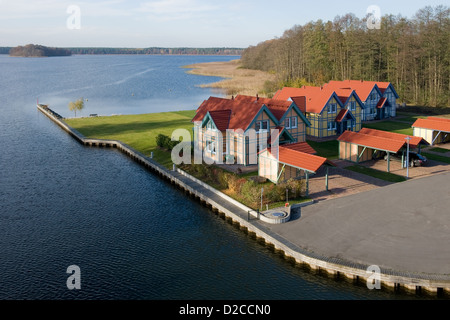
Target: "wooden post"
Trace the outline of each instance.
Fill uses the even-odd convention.
[[[387,172],[390,172],[390,152],[387,152]]]
[[[309,175],[308,171],[305,171],[306,177],[306,194],[305,194],[307,198],[309,195]]]

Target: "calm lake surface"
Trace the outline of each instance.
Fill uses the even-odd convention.
[[[38,111],[35,106],[37,99],[65,116],[72,116],[67,107],[69,102],[81,97],[88,99],[82,115],[96,113],[100,115],[149,113],[166,111],[195,109],[204,99],[221,93],[197,87],[201,83],[214,82],[218,78],[189,75],[180,66],[202,62],[231,60],[238,57],[198,56],[81,56],[46,58],[14,58],[0,55],[0,253],[0,299],[165,299],[258,299],[289,300],[324,299],[405,299],[403,295],[386,293],[316,275],[294,266],[162,180],[117,151],[83,147]],[[75,264],[81,269],[81,290],[68,290],[66,268]]]

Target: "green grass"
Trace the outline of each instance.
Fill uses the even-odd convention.
[[[410,122],[412,125],[417,119],[422,118],[427,118],[427,116],[417,115],[416,115],[409,113],[405,113],[397,112],[397,116],[399,121],[403,121]]]
[[[386,181],[391,182],[399,182],[406,181],[405,177],[394,174],[388,172],[384,172],[379,170],[374,169],[365,167],[360,165],[355,165],[351,166],[345,167],[345,169],[360,173]]]
[[[445,153],[450,152],[450,150],[448,149],[441,148],[437,147],[433,148],[428,150],[431,151],[441,153]]]
[[[313,149],[317,151],[317,155],[331,160],[334,159],[338,159],[339,153],[338,155],[339,149],[339,142],[336,140],[327,141],[321,142],[312,141],[308,140],[307,142]]]
[[[161,164],[169,168],[172,166],[171,156],[170,152],[159,149],[156,144],[156,135],[163,134],[170,136],[174,130],[179,128],[186,129],[192,134],[192,125],[191,120],[195,114],[195,109],[188,111],[184,111],[134,115],[109,116],[105,117],[72,118],[65,120],[67,124],[80,132],[87,138],[100,139],[107,139],[118,140],[126,144],[148,156],[153,152],[155,160]]]
[[[423,152],[421,154],[428,158],[427,159],[436,161],[450,164],[450,157],[443,156],[429,153]]]
[[[409,123],[388,120],[384,121],[383,121],[371,123],[363,123],[363,127],[380,130],[394,132],[409,135],[413,135],[413,129]]]

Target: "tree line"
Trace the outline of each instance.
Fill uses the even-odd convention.
[[[241,59],[244,68],[255,69],[272,72],[278,75],[278,82],[267,84],[266,91],[273,91],[284,86],[321,85],[331,80],[343,80],[347,79],[391,82],[399,93],[400,99],[407,103],[428,106],[450,106],[450,8],[442,5],[435,7],[428,6],[419,10],[411,20],[402,16],[386,15],[382,17],[379,28],[369,28],[367,23],[371,16],[360,19],[353,14],[338,16],[332,21],[313,21],[301,26],[297,25],[288,30],[279,38],[272,39],[247,48],[243,53]]]
[[[71,56],[71,51],[61,48],[56,48],[48,47],[40,45],[29,44],[24,46],[18,46],[10,49],[9,52],[10,56],[27,57],[41,57],[62,56]]]
[[[169,55],[233,55],[240,56],[244,49],[242,48],[228,48],[224,47],[208,48],[193,48],[189,47],[171,48],[158,47],[142,48],[124,48],[102,47],[73,47],[71,48],[59,48],[57,49],[67,53],[80,55],[87,54],[97,54],[101,55],[112,54],[146,54]],[[16,56],[43,56],[49,52],[49,48],[42,46],[29,44],[31,45],[12,47],[0,47],[0,54],[8,54]],[[58,48],[50,48],[54,50]]]

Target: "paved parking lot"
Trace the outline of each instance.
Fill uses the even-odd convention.
[[[354,163],[342,160],[333,160],[337,167],[329,169],[329,191],[326,191],[325,176],[325,169],[321,169],[314,177],[310,178],[309,185],[309,195],[313,200],[321,201],[340,197],[358,193],[374,189],[392,184],[392,183],[348,170],[343,168],[354,165]],[[427,166],[409,168],[409,178],[414,179],[421,178],[441,173],[450,172],[450,164],[429,160]],[[375,160],[362,163],[360,165],[387,172],[387,162],[384,160]],[[391,161],[390,166],[390,172],[394,174],[406,177],[407,173],[406,168],[401,168],[401,161]]]

